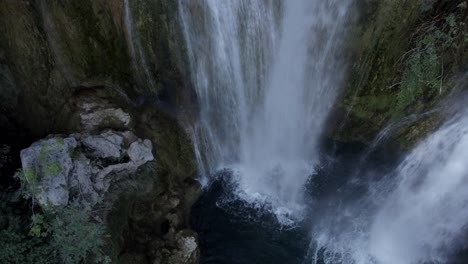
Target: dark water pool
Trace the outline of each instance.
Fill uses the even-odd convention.
[[[259,212],[245,205],[241,202],[233,202],[228,207],[222,206],[217,206],[217,202],[229,195],[229,184],[221,180],[212,184],[195,205],[192,214],[192,225],[199,235],[201,250],[201,263],[231,264],[238,263],[269,263],[273,264],[290,263],[301,263],[306,252],[309,241],[306,230],[302,227],[284,229],[277,222],[274,216],[266,214],[258,216]]]
[[[281,226],[273,215],[265,211],[254,209],[240,201],[235,201],[219,206],[220,201],[229,199],[232,194],[230,184],[225,179],[230,175],[220,175],[203,194],[193,208],[192,212],[191,225],[199,234],[201,250],[201,263],[205,264],[266,263],[274,264],[295,263],[311,263],[312,259],[308,256],[310,240],[310,226],[320,209],[316,207],[303,222],[294,227],[285,228]],[[376,164],[382,164],[382,153],[375,154],[367,161],[362,161],[362,157],[366,151],[363,145],[355,144],[338,144],[334,143],[329,145],[323,156],[323,163],[307,185],[308,199],[316,201],[325,200],[342,190],[356,170],[356,164],[362,163],[362,166],[369,168]],[[387,167],[395,161],[394,154],[390,160],[390,155],[384,154]],[[362,191],[358,185],[354,190],[348,192],[350,196],[355,196]],[[229,172],[220,172],[224,174],[229,174]]]
[[[321,164],[317,168],[317,172],[306,185],[306,200],[311,201],[305,219],[294,228],[286,228],[281,226],[273,215],[267,211],[255,209],[238,200],[232,199],[232,189],[228,180],[229,172],[223,172],[204,192],[192,209],[191,225],[199,234],[202,264],[300,264],[323,263],[323,250],[319,250],[316,261],[310,252],[315,250],[310,248],[311,232],[315,225],[326,216],[332,215],[337,204],[353,203],[366,193],[370,181],[379,181],[379,177],[393,170],[403,155],[401,152],[390,147],[383,147],[369,154],[367,149],[359,144],[346,144],[330,143],[323,155]],[[464,251],[457,255],[451,263],[468,263],[468,253]],[[221,204],[225,199],[231,202]]]

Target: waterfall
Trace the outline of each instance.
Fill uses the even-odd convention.
[[[303,185],[311,174],[317,158],[318,141],[323,129],[326,118],[344,78],[345,67],[340,53],[347,14],[351,1],[296,0],[292,1],[267,0],[263,1],[244,0],[230,1],[208,0],[179,0],[180,16],[183,25],[192,76],[200,106],[200,116],[193,129],[196,144],[204,155],[200,167],[206,169],[201,173],[208,175],[224,168],[229,168],[238,187],[238,196],[248,202],[267,201],[280,209],[291,211],[300,208]]]
[[[323,214],[320,223],[314,227],[313,238],[311,246],[313,263],[322,263],[319,259],[325,259],[324,263],[375,263],[382,264],[403,263],[449,263],[456,251],[466,246],[466,227],[468,223],[468,111],[461,111],[441,128],[426,139],[407,155],[394,172],[376,182],[369,184],[369,190],[364,197],[352,202],[336,202],[336,209]]]

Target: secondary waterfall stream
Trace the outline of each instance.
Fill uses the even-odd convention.
[[[381,264],[404,263],[466,263],[453,260],[455,253],[466,246],[466,225],[468,221],[468,165],[466,161],[468,146],[468,111],[464,110],[457,114],[442,127],[422,142],[403,159],[396,169],[382,177],[377,174],[382,172],[370,171],[361,175],[361,181],[350,180],[346,189],[351,190],[359,190],[360,195],[346,196],[335,196],[331,199],[333,206],[321,211],[321,218],[314,223],[310,256],[314,263],[376,263]],[[366,190],[358,189],[356,185],[360,185]]]
[[[345,67],[340,55],[346,19],[350,1],[323,1],[317,0],[279,1],[275,0],[257,1],[179,0],[179,4],[194,83],[201,109],[199,120],[194,129],[194,139],[197,147],[203,148],[204,157],[200,157],[200,164],[204,174],[208,175],[224,168],[229,168],[238,187],[237,196],[250,203],[266,202],[280,215],[300,211],[304,183],[312,173],[318,154],[318,141],[323,130],[325,121],[343,80]]]

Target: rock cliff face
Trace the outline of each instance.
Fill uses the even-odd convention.
[[[380,1],[368,0],[357,3],[358,17],[347,46],[351,54],[352,65],[348,84],[343,95],[337,103],[337,110],[330,121],[330,134],[333,138],[343,141],[360,141],[370,144],[380,137],[387,137],[404,147],[410,146],[438,127],[444,118],[447,107],[446,102],[461,94],[467,87],[465,74],[468,67],[468,43],[467,34],[462,32],[468,32],[467,1],[447,1],[443,0],[429,1]]]
[[[127,101],[136,102],[138,98],[151,95],[164,97],[172,102],[182,96],[180,91],[186,90],[181,65],[183,45],[178,42],[177,6],[175,2],[139,0],[127,2],[127,0],[67,1],[52,0],[46,1],[21,0],[17,1],[1,0],[0,21],[0,83],[2,87],[2,125],[11,129],[15,125],[23,130],[28,129],[33,136],[42,136],[51,132],[63,132],[72,113],[69,102],[77,90],[96,87],[104,88],[108,97],[120,98]]]
[[[183,99],[190,97],[190,89],[186,89],[183,48],[178,31],[177,1],[121,0],[72,1],[68,0],[36,1],[32,0],[0,0],[0,128],[5,134],[5,141],[20,141],[23,148],[30,145],[20,153],[23,167],[22,180],[35,196],[35,200],[44,208],[60,208],[79,198],[94,206],[106,206],[105,219],[108,225],[116,261],[133,264],[135,259],[142,263],[196,263],[198,255],[197,236],[188,229],[188,218],[191,205],[198,196],[199,186],[194,179],[196,168],[191,142],[177,120],[177,113]]]

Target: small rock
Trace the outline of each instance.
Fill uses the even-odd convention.
[[[180,220],[178,215],[176,214],[168,214],[166,217],[166,218],[169,222],[171,226],[176,227],[180,224]]]
[[[82,144],[87,147],[93,150],[93,151],[90,155],[97,158],[115,158],[117,159],[121,157],[122,151],[123,138],[121,135],[117,134],[111,130],[109,130],[99,135],[95,135],[83,136],[81,139]]]
[[[135,174],[138,168],[145,163],[154,159],[152,152],[152,144],[150,140],[143,140],[139,139],[130,145],[129,149],[127,151],[130,161],[126,163],[122,163],[109,166],[103,169],[97,174],[95,182],[95,186],[98,190],[105,191],[109,188],[111,182],[116,181],[126,176],[130,175]]]
[[[199,256],[199,250],[197,241],[196,236],[192,231],[184,230],[177,233],[176,238],[177,249],[173,250],[170,257],[168,259],[167,264],[196,264]]]
[[[132,143],[138,140],[138,138],[133,132],[129,131],[126,131],[121,133],[124,139],[124,143],[127,147],[128,146]]]
[[[176,197],[172,197],[168,200],[168,204],[171,209],[174,208],[176,208],[180,203],[180,199],[179,199]]]
[[[151,141],[147,139],[143,140],[140,139],[140,140],[133,142],[130,146],[127,153],[130,158],[130,160],[136,163],[141,163],[141,162],[145,163],[145,162],[154,160],[154,157],[152,153],[152,145]]]
[[[98,98],[87,98],[82,101],[78,103],[80,113],[79,114],[81,121],[82,126],[86,132],[91,132],[96,131],[100,129],[106,128],[116,128],[124,130],[129,128],[131,121],[131,116],[120,108],[115,107],[106,100]]]

